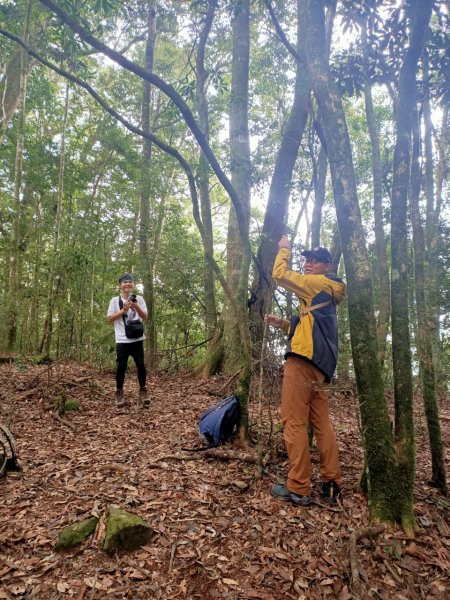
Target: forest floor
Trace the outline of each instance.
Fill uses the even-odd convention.
[[[127,411],[117,412],[114,407],[114,374],[71,363],[35,366],[17,362],[0,365],[0,419],[15,435],[23,470],[0,479],[0,599],[26,598],[90,600],[104,598],[154,599],[281,599],[352,598],[352,568],[357,570],[364,590],[363,597],[385,599],[445,598],[449,592],[450,556],[450,503],[427,484],[431,472],[425,420],[420,400],[416,401],[417,477],[415,492],[415,511],[419,532],[412,542],[400,530],[387,532],[370,539],[360,533],[369,526],[366,499],[355,490],[364,463],[353,395],[334,389],[330,403],[340,449],[344,484],[343,504],[333,507],[322,506],[315,491],[317,503],[302,509],[271,497],[270,486],[286,474],[287,464],[278,430],[279,374],[271,378],[264,410],[265,437],[273,423],[270,445],[281,449],[271,461],[262,480],[256,478],[256,467],[234,447],[190,454],[182,447],[199,445],[195,426],[201,412],[232,391],[233,382],[225,378],[196,381],[181,375],[150,377],[151,405],[146,411],[138,406],[135,373],[128,373],[126,388],[133,405]],[[106,509],[111,504],[143,516],[156,531],[149,542],[135,551],[109,555],[101,549],[101,536],[96,534],[74,549],[56,553],[53,546],[62,528]],[[441,412],[446,451],[449,460],[450,404],[445,403]],[[76,401],[80,407],[58,417],[55,407],[63,399]],[[356,553],[350,554],[351,535],[357,539]],[[252,408],[252,422],[256,424],[257,399]],[[317,451],[312,456],[317,485]],[[257,427],[253,423],[251,433],[255,439]]]

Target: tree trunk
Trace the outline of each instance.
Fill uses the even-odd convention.
[[[423,398],[428,429],[432,463],[432,484],[440,490],[443,495],[447,496],[446,476],[442,438],[439,417],[439,409],[436,394],[434,369],[432,351],[432,333],[428,328],[427,309],[425,298],[425,238],[419,208],[420,182],[420,116],[416,114],[413,130],[413,146],[411,176],[411,193],[410,198],[413,234],[415,275],[414,281],[416,301],[418,331],[417,342]]]
[[[396,113],[396,141],[394,154],[391,217],[391,306],[393,367],[395,414],[395,433],[398,467],[397,481],[398,501],[402,504],[401,508],[402,526],[411,536],[415,525],[413,511],[413,490],[415,474],[415,452],[413,410],[413,394],[408,305],[408,256],[407,233],[407,203],[410,178],[410,146],[413,114],[416,94],[416,70],[425,42],[432,6],[432,0],[415,0],[410,6],[412,19],[409,43],[399,75],[397,108]]]
[[[153,369],[157,368],[157,338],[155,316],[154,271],[154,263],[151,259],[149,244],[151,180],[150,172],[152,149],[152,143],[148,138],[144,138],[142,152],[141,176],[140,211],[140,259],[143,276],[144,296],[147,306],[148,312],[146,348],[148,366]],[[145,71],[153,73],[154,51],[156,36],[156,0],[148,0],[147,9],[147,38],[145,56]],[[142,129],[146,134],[150,134],[151,128],[150,120],[151,104],[151,84],[144,79],[143,84],[142,115]]]
[[[379,298],[378,309],[377,336],[380,360],[382,365],[384,364],[386,349],[386,339],[389,326],[390,310],[390,286],[383,218],[382,193],[382,167],[379,138],[373,104],[371,85],[368,73],[368,59],[367,22],[362,22],[361,34],[362,48],[364,60],[364,96],[367,125],[371,144],[372,166],[375,246],[377,259]]]
[[[253,342],[261,342],[263,333],[263,315],[270,310],[273,289],[271,272],[278,249],[278,242],[285,232],[288,213],[288,203],[291,191],[291,182],[293,170],[297,159],[299,147],[306,123],[310,106],[310,87],[308,74],[304,63],[297,62],[294,100],[289,118],[284,129],[279,150],[277,156],[271,183],[260,243],[257,254],[260,268],[256,273],[251,288],[251,300],[250,313],[251,333]],[[305,55],[305,15],[302,1],[298,0],[297,5],[297,54]],[[255,347],[255,354],[260,356],[260,348]]]
[[[230,104],[230,144],[232,184],[239,198],[243,210],[244,224],[240,222],[233,205],[230,210],[227,240],[227,284],[233,295],[234,303],[226,298],[218,326],[205,360],[204,375],[209,375],[218,370],[230,375],[239,372],[236,394],[240,400],[241,418],[241,435],[246,438],[248,422],[248,395],[251,372],[251,356],[247,310],[247,290],[250,260],[249,248],[243,245],[239,234],[243,224],[248,232],[250,211],[250,150],[248,126],[248,86],[249,64],[249,0],[235,0],[233,15],[233,26],[232,88]]]
[[[429,98],[430,91],[429,85],[427,60],[423,60],[423,76],[425,88],[425,97],[422,104],[424,121],[425,157],[425,186],[427,202],[426,217],[426,260],[427,264],[426,279],[427,305],[429,309],[429,327],[432,332],[432,346],[436,386],[436,390],[444,397],[447,388],[448,374],[442,369],[440,335],[440,288],[438,272],[438,257],[439,227],[442,199],[442,186],[445,169],[445,148],[448,144],[447,132],[448,118],[448,104],[444,105],[443,112],[442,129],[441,136],[437,143],[438,149],[438,161],[435,193],[433,166],[432,134],[433,126],[431,118],[431,110]]]
[[[53,327],[53,315],[54,305],[61,282],[61,278],[58,272],[58,263],[59,243],[61,231],[64,187],[65,151],[66,137],[66,132],[69,104],[70,83],[67,80],[66,85],[65,101],[61,137],[61,144],[58,188],[56,194],[56,215],[52,259],[48,287],[47,313],[44,324],[44,328],[38,352],[50,356]]]
[[[24,139],[26,91],[28,57],[27,52],[20,50],[20,66],[18,79],[17,102],[19,110],[17,129],[14,188],[14,217],[12,235],[9,281],[9,314],[7,336],[7,348],[10,352],[15,349],[19,315],[19,297],[21,262],[21,237],[23,214],[23,204],[21,199],[22,189]],[[29,33],[31,9],[31,0],[27,4],[26,15],[23,34],[24,39],[27,40]],[[5,112],[1,123],[6,122],[8,109],[6,98],[1,97]]]
[[[206,139],[209,143],[209,121],[208,108],[206,100],[206,93],[208,74],[204,64],[206,43],[208,38],[218,0],[209,0],[208,8],[200,34],[196,60],[196,101],[200,124]],[[213,256],[213,231],[211,213],[209,186],[209,164],[203,151],[201,150],[199,159],[198,182],[202,221],[205,235],[206,252]],[[205,316],[205,336],[206,340],[213,338],[217,323],[217,312],[215,294],[215,281],[213,268],[205,255],[204,262],[204,294]]]
[[[314,248],[315,247],[320,246],[321,242],[320,231],[321,231],[322,209],[325,202],[326,184],[328,161],[326,153],[323,147],[321,145],[317,162],[313,157],[314,189],[314,205],[311,220],[311,241],[310,246]]]
[[[371,275],[357,193],[350,142],[340,95],[332,77],[326,57],[324,0],[306,0],[308,11],[308,64],[312,85],[320,110],[327,146],[339,229],[348,283],[348,306],[353,360],[358,389],[364,444],[368,469],[369,510],[372,519],[390,522],[399,520],[391,497],[395,479],[395,455],[378,354]]]

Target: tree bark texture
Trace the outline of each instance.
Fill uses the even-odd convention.
[[[436,395],[434,367],[432,349],[432,333],[428,326],[427,309],[425,297],[426,282],[425,267],[425,237],[419,207],[420,185],[420,130],[419,125],[420,117],[416,113],[413,128],[413,145],[411,175],[411,192],[410,197],[414,253],[414,266],[415,272],[414,283],[416,302],[418,331],[417,342],[424,405],[427,422],[432,463],[432,483],[440,490],[443,495],[447,497],[447,490],[445,466],[443,446],[439,416],[439,409]]]
[[[213,368],[227,374],[232,374],[238,371],[240,375],[236,387],[236,394],[240,401],[241,419],[241,435],[246,438],[248,422],[248,396],[251,372],[251,355],[249,329],[247,311],[247,286],[250,263],[250,251],[243,243],[239,231],[242,225],[233,204],[230,209],[227,238],[227,268],[226,281],[234,297],[234,303],[226,298],[218,326],[205,360],[204,375],[213,374]],[[230,103],[230,148],[232,184],[240,200],[240,204],[243,208],[244,225],[248,233],[250,210],[250,182],[251,178],[249,133],[248,126],[248,95],[250,26],[249,0],[235,0],[232,27],[233,32],[232,83]]]
[[[206,91],[209,72],[205,69],[205,51],[217,4],[217,0],[209,0],[208,8],[200,34],[196,59],[196,102],[200,125],[207,141],[209,142],[209,120],[208,107],[206,99]],[[200,150],[198,174],[198,184],[202,219],[205,235],[206,252],[212,256],[214,252],[213,241],[213,233],[209,186],[209,164],[204,152]],[[215,294],[215,285],[214,270],[205,255],[204,264],[204,293],[205,315],[205,333],[206,339],[213,338],[217,323],[217,312]]]
[[[416,96],[416,76],[417,66],[425,43],[432,6],[432,0],[417,0],[410,4],[411,16],[411,26],[409,42],[399,74],[398,95],[396,114],[396,140],[393,163],[393,178],[391,206],[391,304],[392,340],[395,416],[395,432],[398,467],[397,485],[399,490],[399,500],[403,502],[401,513],[405,531],[412,532],[414,527],[413,504],[413,491],[415,472],[415,452],[413,414],[413,394],[408,305],[408,256],[407,233],[407,204],[410,179],[410,151],[413,114]]]
[[[260,268],[256,273],[251,288],[250,318],[252,339],[254,343],[262,340],[264,314],[270,310],[273,289],[271,272],[278,249],[278,242],[285,233],[288,213],[288,203],[291,191],[291,183],[293,170],[297,159],[299,146],[306,125],[310,104],[310,90],[309,77],[304,62],[297,62],[294,100],[289,118],[284,129],[274,168],[263,226],[260,245],[257,252]],[[305,55],[306,30],[305,25],[305,12],[302,1],[298,0],[297,7],[298,22],[297,29],[297,54]],[[256,348],[256,355],[260,355],[260,349]]]
[[[313,90],[318,103],[326,140],[335,201],[337,218],[348,284],[348,306],[353,360],[357,383],[365,451],[368,468],[369,498],[369,508],[372,519],[394,522],[397,518],[392,495],[395,477],[395,457],[390,424],[384,393],[381,369],[379,361],[371,275],[357,193],[349,135],[340,95],[331,76],[326,55],[324,0],[306,0],[308,11],[308,33],[307,40],[308,64]]]
[[[152,256],[156,250],[155,245],[150,253],[149,240],[151,224],[150,219],[151,180],[150,173],[152,153],[152,144],[149,137],[143,139],[141,171],[140,214],[140,230],[139,234],[140,242],[140,261],[143,274],[144,294],[148,312],[146,348],[147,352],[146,360],[150,368],[157,368],[157,340],[155,316],[154,272],[155,260]],[[154,51],[156,36],[156,0],[148,0],[147,9],[147,36],[145,52],[145,71],[153,73]],[[143,89],[142,100],[142,129],[148,136],[151,132],[151,83],[145,79],[142,84]]]
[[[7,336],[7,348],[10,352],[15,348],[18,326],[18,303],[21,274],[21,232],[24,218],[22,196],[23,163],[24,145],[25,111],[28,56],[21,48],[20,53],[20,60],[18,64],[18,74],[10,72],[10,76],[16,76],[18,80],[18,86],[15,105],[9,118],[10,119],[17,104],[18,108],[18,119],[14,175],[14,216],[12,232],[9,280],[9,314]],[[26,40],[29,34],[31,7],[31,0],[27,4],[27,9],[23,32],[23,36]],[[5,107],[4,121],[6,124],[7,107]],[[3,105],[7,98],[2,98]]]
[[[313,157],[314,190],[314,205],[311,220],[311,241],[310,246],[314,248],[321,245],[321,236],[320,236],[322,217],[322,209],[325,202],[327,172],[328,166],[328,159],[324,148],[321,146],[317,160]]]
[[[53,315],[55,302],[61,282],[61,278],[58,267],[59,243],[60,238],[63,212],[64,181],[66,134],[69,106],[70,84],[67,80],[66,87],[65,100],[62,127],[59,171],[58,180],[58,188],[56,194],[56,213],[54,234],[52,263],[50,273],[48,286],[47,312],[44,324],[44,328],[39,348],[39,353],[45,352],[46,356],[50,356],[53,331]]]
[[[249,226],[250,208],[250,185],[251,175],[248,118],[249,37],[249,0],[235,0],[232,27],[233,35],[232,82],[230,105],[230,147],[232,183],[243,206],[247,230]],[[225,373],[231,374],[239,370],[249,358],[244,355],[250,346],[245,347],[240,337],[239,320],[247,326],[247,285],[250,261],[249,253],[243,250],[239,234],[238,218],[232,205],[230,209],[227,238],[227,281],[232,290],[236,290],[236,299],[239,312],[236,316],[226,300],[223,312],[224,328],[223,338],[224,354],[223,368]]]
[[[436,173],[436,198],[433,219],[433,235],[431,236],[426,258],[427,268],[427,296],[429,311],[429,327],[432,333],[433,358],[437,393],[444,398],[447,391],[447,383],[449,379],[449,375],[446,370],[442,368],[440,333],[440,285],[438,273],[438,256],[439,224],[443,199],[442,192],[447,169],[446,158],[446,150],[448,146],[449,116],[449,104],[444,104],[443,109],[441,130],[437,140],[437,147],[438,159]]]
[[[382,201],[383,197],[382,190],[382,168],[379,135],[377,128],[372,96],[371,84],[368,73],[368,58],[367,23],[363,21],[361,31],[361,38],[364,61],[364,95],[367,124],[371,145],[372,167],[373,193],[374,226],[376,251],[379,295],[377,329],[377,336],[380,360],[383,366],[386,352],[386,339],[389,327],[390,313],[390,284],[384,228],[383,210]]]

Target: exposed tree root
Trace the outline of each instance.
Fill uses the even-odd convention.
[[[61,417],[57,413],[53,412],[51,412],[52,416],[58,421],[70,429],[74,432],[78,431],[77,430],[76,427]]]
[[[357,542],[364,537],[373,537],[382,533],[386,530],[386,526],[382,524],[373,527],[358,531],[353,532],[350,537],[349,544],[349,553],[351,572],[351,578],[353,595],[356,600],[363,600],[367,597],[363,592],[360,576],[357,557]]]

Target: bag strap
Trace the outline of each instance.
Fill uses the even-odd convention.
[[[120,295],[119,298],[119,309],[122,310],[123,306],[123,301]],[[124,323],[124,327],[126,324],[126,319],[125,314],[122,314],[123,321]]]
[[[307,313],[311,312],[320,308],[322,308],[332,303],[332,302],[330,299],[329,301],[323,302],[310,307],[301,312],[300,315],[302,317],[306,315]]]

